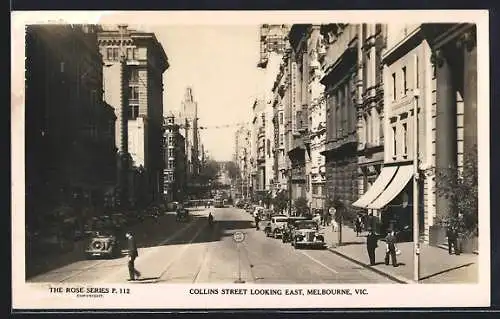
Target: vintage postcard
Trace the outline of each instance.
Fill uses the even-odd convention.
[[[14,309],[160,309],[477,307],[490,305],[489,170],[489,31],[488,11],[461,11],[113,12],[12,12],[12,288]]]

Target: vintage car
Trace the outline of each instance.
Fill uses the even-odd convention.
[[[291,216],[287,218],[287,222],[283,225],[282,226],[282,234],[281,239],[282,237],[282,242],[285,243],[290,242],[292,237],[292,231],[296,228],[295,224],[299,221],[306,220],[308,219],[306,217],[298,216]]]
[[[116,233],[111,231],[94,231],[90,237],[87,245],[85,251],[86,258],[105,257],[112,258],[121,256],[121,251],[120,242]]]
[[[264,230],[265,232],[267,237],[269,237],[278,238],[282,236],[282,232],[285,224],[287,223],[288,217],[285,215],[276,215],[272,216],[268,227]]]
[[[315,221],[311,220],[303,220],[295,222],[295,228],[292,230],[291,243],[294,248],[310,247],[319,248],[326,248],[324,237],[319,231],[318,225]]]

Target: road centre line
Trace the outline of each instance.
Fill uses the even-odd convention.
[[[338,272],[334,269],[328,266],[311,256],[305,252],[301,251],[298,251],[310,259],[323,267],[328,270],[336,274],[338,274]]]

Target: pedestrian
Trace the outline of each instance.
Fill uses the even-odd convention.
[[[452,256],[453,252],[457,255],[461,254],[460,253],[457,243],[458,239],[458,233],[456,227],[449,225],[447,229],[448,249],[449,254]]]
[[[129,257],[128,263],[129,277],[128,281],[133,281],[137,279],[137,278],[141,276],[141,273],[137,270],[135,268],[135,260],[138,256],[138,252],[135,239],[131,232],[126,232],[126,236],[128,243],[128,259]]]
[[[330,207],[328,211],[330,216],[331,216],[332,227],[332,231],[335,232],[336,232],[338,227],[336,219],[335,218],[336,210],[333,206],[331,207]]]
[[[390,231],[385,238],[386,244],[386,246],[385,265],[389,265],[389,259],[391,259],[393,267],[397,267],[398,265],[396,257],[396,236],[394,230],[391,229]]]
[[[367,250],[370,262],[370,265],[375,265],[375,251],[378,246],[378,239],[376,234],[371,230],[368,235],[366,245],[367,243]]]
[[[355,228],[357,238],[359,236],[361,232],[362,220],[360,215],[358,215],[357,219],[355,221]]]
[[[259,225],[260,219],[259,214],[258,212],[255,216],[255,224],[256,230],[259,230]]]

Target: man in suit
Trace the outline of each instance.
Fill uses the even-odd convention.
[[[366,241],[367,247],[367,249],[370,262],[370,265],[375,265],[375,250],[378,246],[377,242],[378,240],[377,235],[372,231],[374,230],[370,230],[370,232],[367,237],[367,243]]]
[[[395,231],[391,230],[387,235],[385,239],[387,247],[386,246],[385,264],[389,266],[389,257],[392,261],[392,266],[397,267],[398,266],[396,256],[396,238]]]
[[[128,256],[129,258],[128,263],[129,277],[128,281],[133,281],[137,279],[137,278],[141,276],[141,273],[137,270],[135,268],[135,260],[138,256],[138,252],[136,244],[135,237],[130,232],[126,232],[126,236],[128,243]]]
[[[459,255],[459,251],[457,247],[457,231],[455,226],[449,225],[447,229],[448,249],[449,254],[452,255],[453,251],[456,255]]]

